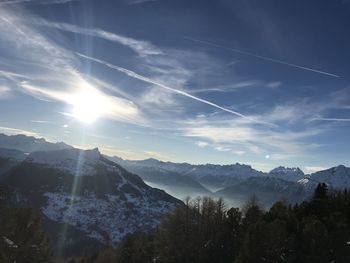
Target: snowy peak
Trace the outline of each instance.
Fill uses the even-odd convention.
[[[33,152],[26,158],[26,162],[38,164],[51,167],[60,170],[68,172],[75,175],[92,175],[96,173],[96,169],[98,165],[104,163],[101,155],[98,149],[86,150],[82,150],[74,148],[66,149],[52,151],[39,151]]]
[[[309,179],[309,183],[313,183],[315,184],[321,182],[323,182],[333,188],[349,188],[350,186],[350,168],[343,165],[338,165],[340,166],[330,168],[330,169],[325,170],[316,172],[310,175],[308,179]]]
[[[287,181],[296,182],[302,179],[305,175],[301,169],[297,167],[290,168],[288,167],[278,166],[280,167],[275,168],[268,173],[269,176],[285,180]]]
[[[35,151],[48,151],[65,149],[74,148],[62,142],[55,143],[47,142],[45,139],[41,138],[37,138],[29,136],[23,135],[10,135],[0,134],[0,148],[4,148],[18,150],[23,152],[28,153]]]

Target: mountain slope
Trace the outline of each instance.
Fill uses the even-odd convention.
[[[339,189],[350,188],[350,168],[343,165],[338,165],[340,166],[330,168],[325,170],[316,172],[306,176],[305,177],[304,179],[299,180],[299,183],[304,185],[306,188],[310,188],[312,189],[319,183],[326,183],[330,189]]]
[[[20,203],[31,206],[45,217],[45,225],[53,240],[62,240],[62,232],[72,240],[63,246],[65,251],[69,251],[73,246],[81,249],[92,240],[103,243],[111,242],[116,243],[125,237],[136,232],[146,232],[156,227],[161,217],[175,208],[181,202],[163,191],[146,185],[140,177],[127,171],[118,165],[103,157],[97,149],[91,150],[66,149],[51,151],[41,151],[30,153],[25,160],[6,172],[3,182],[17,189]]]
[[[152,166],[148,163],[144,163],[143,161],[131,161],[120,159],[116,159],[115,157],[111,160],[116,160],[117,163],[129,171],[139,175],[146,183],[153,187],[163,189],[170,194],[182,200],[189,196],[205,195],[209,195],[212,193],[204,187],[198,182],[190,177],[179,173],[175,171],[170,171],[157,166]]]

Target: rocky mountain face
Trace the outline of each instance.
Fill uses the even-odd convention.
[[[268,173],[268,176],[281,179],[287,181],[293,182],[297,182],[299,180],[304,178],[305,176],[304,172],[299,168],[297,167],[290,168],[281,166],[276,168],[275,168]]]
[[[94,247],[104,244],[111,243],[115,244],[127,236],[139,232],[146,232],[155,228],[163,215],[172,211],[177,205],[181,205],[181,201],[158,189],[153,188],[144,183],[140,177],[127,171],[117,164],[105,158],[97,149],[89,150],[81,150],[70,147],[65,147],[56,150],[54,146],[49,146],[49,150],[33,151],[26,154],[20,151],[11,149],[0,149],[0,167],[9,166],[2,172],[1,182],[17,190],[17,200],[18,204],[32,207],[39,213],[43,215],[45,226],[52,240],[59,243],[56,247],[60,247],[62,253],[69,255],[72,251],[77,252],[90,246]],[[6,147],[11,147],[10,143],[6,143]],[[15,144],[15,149],[22,148]],[[48,143],[41,143],[46,147]],[[25,148],[30,149],[30,145]]]

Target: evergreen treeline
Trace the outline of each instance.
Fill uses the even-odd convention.
[[[283,202],[277,202],[267,211],[263,211],[254,198],[241,210],[234,208],[227,209],[223,201],[209,198],[187,200],[185,206],[180,207],[173,213],[164,218],[159,226],[153,234],[139,236],[128,239],[116,248],[109,248],[93,256],[70,260],[70,263],[149,263],[153,262],[166,263],[209,263],[217,262],[244,263],[267,262],[271,263],[284,262],[306,263],[315,262],[335,263],[350,262],[350,194],[346,191],[329,194],[325,184],[319,184],[316,189],[312,199],[295,206],[288,205]]]
[[[50,262],[52,258],[51,248],[41,228],[40,218],[34,215],[30,208],[23,208],[15,207],[11,201],[14,197],[14,194],[12,190],[6,187],[0,186],[0,263],[39,263]]]
[[[350,262],[350,195],[347,191],[332,193],[328,193],[326,184],[319,184],[311,200],[292,206],[282,202],[275,203],[268,211],[264,211],[254,197],[241,209],[235,208],[227,208],[222,199],[214,200],[208,197],[185,201],[185,205],[178,207],[175,211],[164,218],[154,233],[135,236],[124,241],[116,248],[110,247],[95,255],[69,260],[68,263],[155,263],[185,263],[228,262],[233,263],[276,262],[293,262],[297,263],[310,262],[331,262],[335,263]],[[17,208],[11,202],[12,193],[9,189],[0,187],[0,262],[11,263],[51,262],[52,258],[51,248],[41,229],[40,221],[28,208]]]

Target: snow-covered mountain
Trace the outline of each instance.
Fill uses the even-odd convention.
[[[158,178],[155,180],[162,180],[162,184],[166,183],[164,177],[168,174],[176,174],[179,176],[186,177],[193,182],[200,183],[197,187],[198,191],[203,187],[212,190],[216,190],[224,188],[228,186],[236,184],[245,180],[251,177],[255,177],[264,175],[264,173],[253,169],[251,166],[237,163],[230,165],[219,165],[211,164],[195,165],[187,163],[181,163],[165,162],[154,159],[153,158],[139,161],[128,160],[124,160],[118,157],[111,157],[111,159],[127,169],[136,172],[146,181],[151,181],[151,179]],[[153,173],[149,173],[151,169]]]
[[[179,173],[176,169],[166,169],[166,167],[162,165],[159,165],[160,161],[153,159],[149,159],[142,161],[134,161],[124,160],[120,158],[116,157],[108,158],[116,162],[123,167],[129,171],[139,175],[145,182],[153,187],[163,189],[170,194],[182,200],[189,196],[208,195],[212,193],[202,185],[196,180],[184,174]]]
[[[0,148],[14,149],[17,150],[21,151],[25,153],[29,153],[35,151],[47,151],[64,149],[69,148],[74,148],[62,142],[55,143],[47,142],[45,139],[41,138],[36,138],[31,136],[21,135],[10,135],[0,134]]]
[[[333,189],[350,188],[349,168],[341,166],[306,175],[298,168],[278,167],[267,173],[255,170],[251,166],[237,163],[230,165],[216,165],[212,164],[194,165],[187,163],[177,163],[160,161],[153,158],[139,161],[127,160],[117,157],[102,156],[97,149],[82,151],[62,143],[50,143],[42,139],[23,136],[10,136],[0,135],[0,174],[12,167],[14,160],[25,160],[23,165],[40,166],[41,169],[48,169],[57,173],[70,174],[71,178],[83,177],[85,182],[91,181],[88,177],[95,178],[98,173],[120,173],[122,167],[131,172],[138,175],[150,185],[165,190],[175,196],[182,199],[187,196],[208,195],[214,194],[232,199],[246,199],[252,194],[261,195],[266,202],[284,197],[289,200],[293,201],[310,195],[318,183],[325,182]],[[60,200],[64,194],[54,195],[48,192],[45,199]],[[33,145],[39,145],[47,150],[33,151]],[[29,154],[14,149],[31,149]],[[1,157],[9,157],[2,160],[5,165],[1,166]],[[103,185],[108,190],[110,186]],[[134,189],[130,185],[127,189]],[[91,198],[94,191],[87,198]],[[123,179],[118,182],[123,184]],[[1,167],[7,168],[1,171]]]
[[[140,177],[127,171],[117,164],[105,158],[97,149],[89,150],[81,150],[73,148],[65,148],[58,150],[32,152],[23,160],[11,166],[0,180],[4,183],[17,189],[18,199],[22,203],[29,205],[43,215],[45,220],[44,224],[53,241],[62,239],[62,232],[71,229],[69,233],[65,233],[71,240],[64,245],[64,250],[68,251],[73,246],[83,248],[86,242],[106,243],[111,242],[115,244],[125,237],[136,232],[146,232],[156,227],[163,215],[168,213],[182,202],[159,189],[153,188],[144,183]],[[9,160],[3,153],[0,157],[0,167]],[[13,151],[8,151],[9,155],[13,156]]]
[[[350,168],[343,165],[339,165],[339,166],[328,169],[321,171],[316,172],[306,176],[302,179],[298,181],[299,183],[303,185],[307,188],[313,188],[319,183],[326,183],[330,189],[339,189],[350,188]]]
[[[130,165],[159,168],[168,171],[177,172],[177,173],[186,175],[193,178],[199,179],[208,176],[214,175],[220,177],[220,176],[237,177],[244,178],[254,176],[258,176],[264,173],[253,169],[250,165],[240,164],[239,163],[228,165],[204,164],[195,165],[187,163],[182,163],[164,162],[152,158],[144,160],[138,161],[123,160]]]
[[[152,158],[139,161],[124,160],[117,157],[110,157],[114,160],[127,169],[139,174],[145,181],[154,183],[159,187],[168,191],[177,197],[184,198],[182,193],[179,197],[180,190],[176,189],[173,192],[172,186],[177,184],[176,179],[179,179],[179,186],[185,189],[184,185],[194,185],[193,181],[200,185],[193,188],[186,193],[192,197],[194,192],[200,194],[200,190],[194,191],[202,186],[211,191],[217,196],[225,197],[231,200],[235,199],[245,200],[252,194],[260,195],[266,202],[275,201],[284,196],[286,200],[293,202],[304,198],[311,195],[318,183],[325,182],[332,188],[341,189],[346,188],[350,188],[350,183],[349,168],[341,166],[322,171],[309,175],[305,175],[301,169],[297,167],[290,168],[281,166],[274,169],[267,173],[255,170],[251,166],[242,164],[222,165],[207,164],[205,165],[194,165],[186,163],[181,163],[163,162]],[[279,187],[277,187],[267,189],[266,182],[276,185],[277,182]],[[306,191],[302,193],[298,193],[298,197],[293,197],[293,194],[298,192],[301,187]],[[243,192],[238,189],[249,189]],[[188,180],[192,180],[190,184]],[[266,189],[265,193],[262,189]],[[234,204],[234,202],[229,203]]]
[[[280,166],[276,168],[275,168],[268,173],[269,176],[285,180],[287,181],[296,182],[305,177],[305,175],[301,169],[297,167],[290,168],[281,166]]]
[[[38,151],[30,153],[26,159],[26,162],[29,162],[57,169],[63,171],[67,172],[76,176],[82,176],[95,175],[100,165],[104,165],[107,169],[113,167],[108,163],[101,162],[102,156],[97,148],[90,150],[82,150],[74,148],[66,148],[66,149],[51,151]]]

